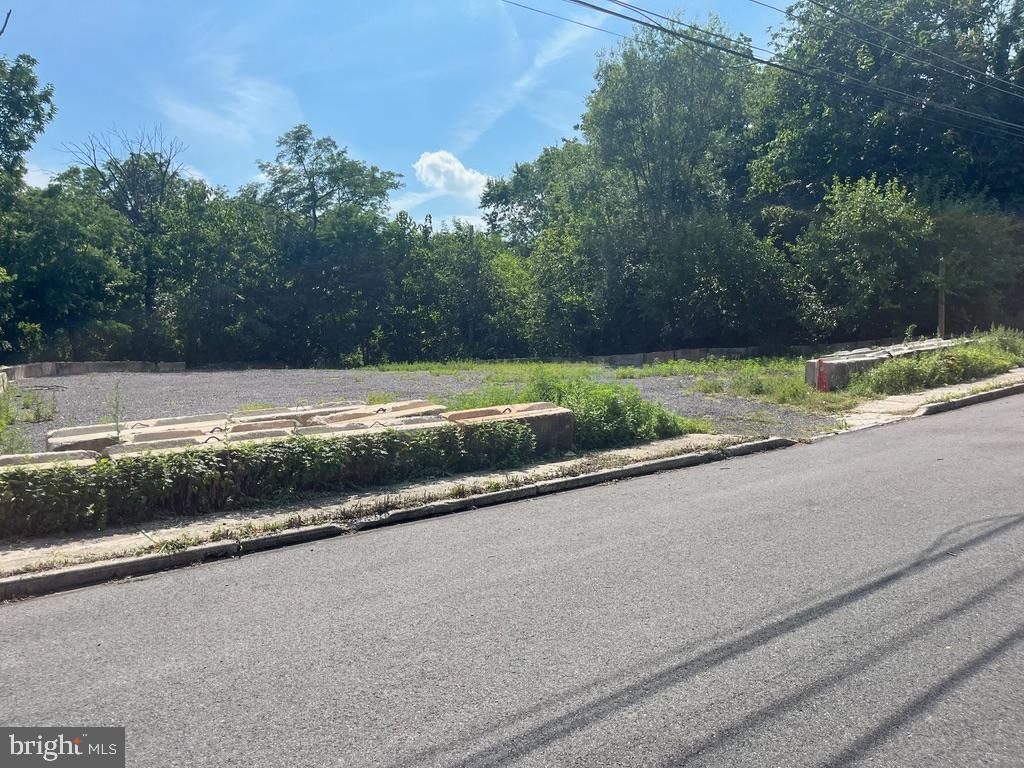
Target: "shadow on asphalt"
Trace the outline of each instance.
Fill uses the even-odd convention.
[[[564,713],[480,749],[459,760],[446,761],[447,765],[463,768],[510,765],[525,756],[703,672],[716,667],[851,606],[930,567],[1012,531],[1024,524],[1024,513],[987,518],[949,529],[918,553],[912,561],[830,597],[814,602],[785,616],[640,679],[609,694],[572,708]],[[743,717],[664,763],[668,765],[684,765],[704,752],[737,737],[888,656],[939,626],[989,599],[1024,577],[1024,569],[1019,569],[941,613],[895,636],[890,642],[852,660],[841,669]],[[943,696],[954,690],[999,656],[1024,641],[1024,624],[1009,635],[961,666],[858,739],[828,762],[828,766],[846,765],[879,744]],[[460,746],[484,738],[493,730],[482,730],[444,745],[423,749],[395,764],[407,765],[459,750]],[[501,724],[502,729],[554,707],[565,699],[602,685],[606,681],[597,681],[568,694],[520,711]],[[672,650],[671,657],[691,651],[697,642]],[[955,540],[958,534],[980,528],[984,529],[965,539]],[[698,641],[700,645],[720,640],[720,635]]]

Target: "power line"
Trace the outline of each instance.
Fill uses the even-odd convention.
[[[932,107],[984,122],[986,127],[1018,140],[1024,139],[1024,134],[1015,131],[1024,131],[1024,125],[1014,123],[917,96],[899,90],[873,84],[845,74],[839,74],[825,68],[814,67],[843,83],[848,81],[869,90],[904,97],[900,100],[890,95],[884,96],[895,103],[918,108]],[[638,18],[583,0],[563,0],[569,3],[592,9],[684,40],[799,76],[813,79],[814,75],[794,66],[758,57],[746,50],[738,50],[714,43],[709,40],[692,37],[675,29],[669,29],[655,22]],[[749,44],[710,32],[694,25],[673,20],[673,24],[724,38],[747,48]],[[978,129],[950,122],[949,127],[981,133]]]
[[[978,85],[1024,100],[1024,94],[1013,92],[985,82],[980,82],[975,77],[941,67],[932,62],[925,61],[893,48],[889,48],[846,31],[833,24],[829,24],[809,18],[805,15],[795,14],[785,9],[760,0],[748,0],[748,2],[779,12],[794,20],[838,33],[852,40],[871,46],[881,52],[888,52],[899,58],[924,66],[933,68],[939,71]]]
[[[993,79],[1006,85],[1023,90],[1021,87],[1011,82],[977,69],[956,59],[944,55],[900,37],[870,23],[849,15],[817,0],[805,0],[810,4],[823,10],[833,13],[841,18],[862,26],[918,50],[953,64],[964,68],[976,74]]]
[[[587,23],[530,6],[511,0],[502,0],[502,2],[524,9],[583,27],[602,32],[621,38],[627,37],[620,33]]]

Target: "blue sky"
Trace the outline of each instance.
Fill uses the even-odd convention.
[[[532,160],[542,148],[571,135],[592,82],[596,53],[614,46],[618,38],[491,0],[379,0],[375,2],[285,2],[281,0],[158,3],[138,0],[6,0],[13,13],[8,31],[0,40],[0,55],[31,54],[39,61],[40,78],[55,85],[58,114],[30,155],[30,181],[39,183],[71,162],[65,146],[112,127],[129,130],[157,125],[186,144],[184,160],[191,172],[232,190],[257,178],[256,160],[273,158],[275,138],[298,122],[308,122],[318,135],[331,134],[354,157],[403,174],[405,187],[393,196],[393,206],[409,210],[418,220],[430,212],[436,220],[478,217],[476,197],[486,176],[506,175],[516,161]],[[681,8],[689,19],[717,13],[733,31],[743,31],[763,44],[768,26],[780,27],[783,16],[743,0],[702,0]],[[526,4],[623,34],[629,25],[555,0],[521,0]],[[666,13],[681,7],[666,0],[646,0],[643,7]]]

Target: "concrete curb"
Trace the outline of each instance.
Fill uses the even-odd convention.
[[[145,575],[204,562],[329,538],[352,532],[365,531],[594,485],[714,462],[730,458],[792,446],[798,442],[787,438],[768,438],[718,449],[651,460],[576,476],[542,481],[511,489],[427,503],[374,518],[354,521],[350,524],[336,523],[293,529],[250,539],[206,543],[170,554],[153,554],[96,563],[83,564],[46,572],[22,574],[0,579],[0,602],[52,593],[129,577]]]
[[[921,407],[915,412],[913,416],[923,416],[936,414],[976,404],[990,401],[1017,394],[1024,393],[1024,382],[1004,387],[974,394],[951,400],[927,404]]]

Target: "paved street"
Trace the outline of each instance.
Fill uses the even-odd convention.
[[[780,451],[107,585],[0,606],[0,723],[15,725],[126,725],[132,766],[842,766],[1024,766],[1024,397],[1019,397]]]

